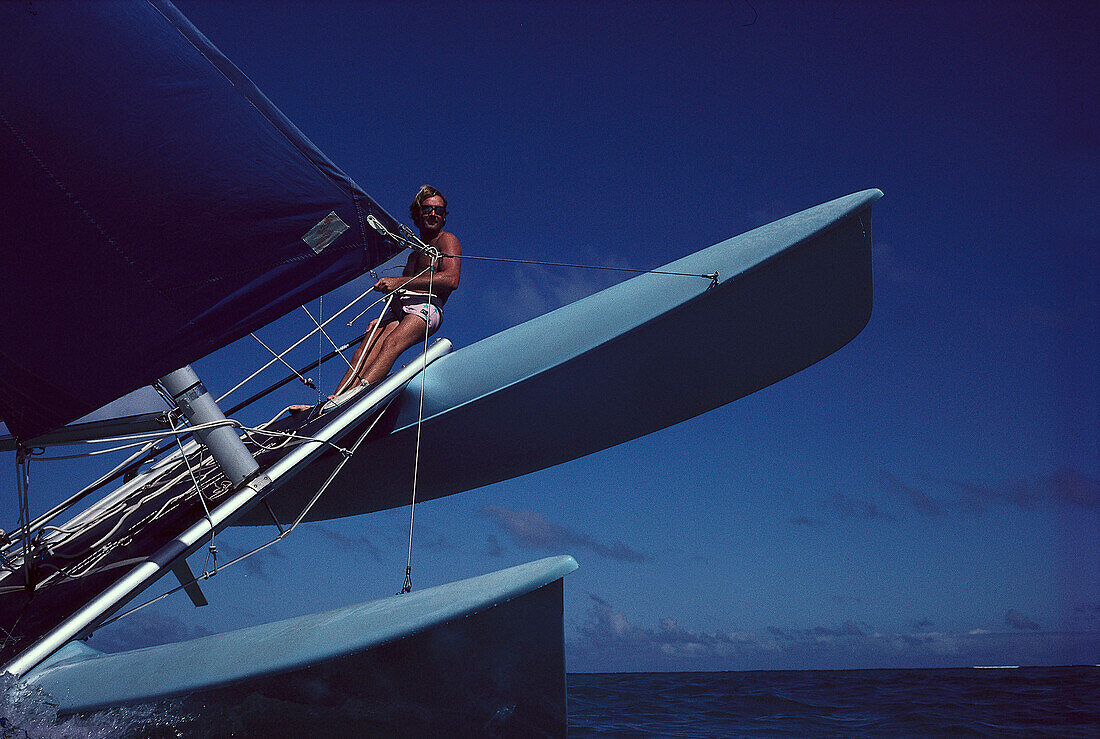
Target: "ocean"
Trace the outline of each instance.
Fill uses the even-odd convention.
[[[1100,737],[1100,666],[952,669],[576,674],[568,675],[569,737],[936,737],[947,736],[1002,737]]]
[[[569,737],[576,737],[1100,737],[1100,666],[1043,668],[955,669],[568,674]],[[58,722],[48,700],[21,691],[9,681],[4,686],[0,708],[0,739],[47,737],[180,737],[192,735],[175,727],[171,708],[158,707],[118,709],[88,717],[69,717]],[[485,726],[483,737],[526,736],[522,731],[509,729],[508,720]],[[330,736],[324,721],[316,721],[314,736]],[[240,735],[225,725],[215,735]],[[371,731],[351,735],[380,735]],[[409,735],[400,729],[391,735]]]

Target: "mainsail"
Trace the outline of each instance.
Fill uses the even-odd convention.
[[[387,260],[398,250],[366,223],[371,214],[392,232],[398,224],[313,145],[289,120],[168,1],[149,0],[135,3],[2,3],[0,12],[6,42],[0,46],[0,160],[1,164],[0,266],[5,279],[0,304],[0,415],[14,435],[24,440],[67,423],[128,392],[217,349]]]

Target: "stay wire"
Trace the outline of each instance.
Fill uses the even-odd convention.
[[[655,269],[645,269],[585,264],[551,262],[536,260],[513,259],[496,257],[476,256],[462,253],[461,259],[468,259],[532,265],[575,268],[626,272],[638,274],[655,274],[691,277],[705,279],[716,285],[718,279],[718,271],[707,274],[690,273]],[[444,254],[445,258],[460,258],[452,255]]]
[[[217,573],[217,550],[215,538],[215,529],[205,497],[196,477],[189,458],[184,450],[180,437],[176,435],[175,440],[184,463],[190,476],[195,490],[204,510],[205,517],[211,529],[207,558],[203,566],[203,572],[206,573],[210,557],[214,556],[213,573]],[[175,423],[172,419],[172,430],[176,430]]]
[[[305,518],[346,464],[373,430],[397,397],[397,394],[379,410],[374,419],[349,449],[344,449],[328,442],[332,446],[341,451],[344,457],[297,516],[292,524],[284,530],[276,521],[280,533],[270,540],[222,564],[218,570],[223,570],[281,541],[290,535]],[[97,628],[101,628],[156,603],[185,588],[213,576],[216,572],[205,572],[205,565],[203,573],[190,579],[147,601],[115,615],[101,623]],[[305,437],[297,437],[316,442],[321,440]]]
[[[409,593],[412,589],[411,576],[411,562],[413,542],[413,531],[418,478],[418,472],[421,444],[421,436],[426,375],[428,339],[430,335],[430,313],[425,320],[425,331],[419,405],[417,424],[417,433],[414,460],[414,471],[412,487],[412,498],[410,508],[410,522],[408,556],[404,583],[398,595]],[[434,280],[434,271],[437,261],[433,259],[429,274],[429,295],[433,294]]]

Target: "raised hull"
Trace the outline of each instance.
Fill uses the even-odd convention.
[[[709,288],[706,280],[646,273],[449,354],[426,371],[418,499],[439,497],[521,475],[607,448],[702,414],[783,379],[832,354],[853,339],[867,323],[872,311],[871,206],[883,193],[869,189],[811,208],[677,260],[661,269],[696,274],[720,273],[719,283]],[[408,386],[375,439],[364,444],[310,513],[310,520],[352,515],[408,504],[420,387],[419,378]],[[294,516],[339,459],[329,454],[277,490],[268,500],[281,519]],[[269,524],[265,511],[254,509],[235,524]]]
[[[27,676],[27,680],[56,698],[60,714],[89,713],[123,705],[162,704],[177,718],[172,729],[203,735],[409,735],[564,736],[566,716],[561,577],[577,568],[572,556],[545,559],[474,578],[385,599],[188,641],[114,654],[102,654],[74,642]]]

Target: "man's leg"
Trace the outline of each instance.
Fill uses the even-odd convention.
[[[368,359],[360,373],[367,383],[375,383],[386,377],[401,354],[416,343],[424,341],[427,324],[420,316],[412,314],[404,314],[401,320],[395,323],[392,329],[387,332],[378,343],[378,350],[373,359]],[[435,331],[428,331],[430,336]]]
[[[379,319],[375,319],[368,327],[367,335],[356,349],[351,360],[351,365],[329,398],[330,399],[364,383],[363,379],[372,363],[377,356],[385,338],[398,327],[399,321],[395,319],[388,319],[378,331],[374,332],[375,325]],[[310,410],[313,406],[301,404],[288,406],[288,411],[293,414],[299,413]],[[373,331],[375,336],[370,336]]]
[[[399,321],[395,319],[386,320],[379,330],[375,331],[372,338],[370,334],[374,331],[378,318],[368,326],[367,334],[355,352],[351,361],[351,365],[341,380],[333,394],[338,395],[361,384],[368,368],[377,356],[380,348],[385,337],[397,327]]]

